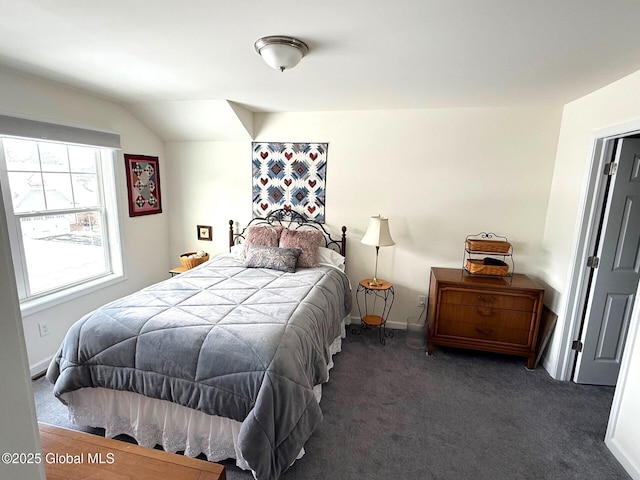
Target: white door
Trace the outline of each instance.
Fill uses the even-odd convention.
[[[640,139],[625,138],[618,140],[616,159],[617,168],[610,184],[603,216],[597,252],[598,264],[594,270],[585,312],[585,320],[582,337],[582,351],[578,353],[574,382],[602,385],[615,385],[617,379],[625,341],[640,276]]]

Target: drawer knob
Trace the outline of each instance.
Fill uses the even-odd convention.
[[[494,315],[495,313],[496,312],[492,309],[494,308],[487,307],[483,308],[482,307],[477,309],[477,313],[482,316],[486,317],[490,317]]]
[[[478,301],[488,303],[494,303],[497,299],[495,296],[479,295],[478,296]]]

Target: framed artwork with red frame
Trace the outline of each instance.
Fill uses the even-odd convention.
[[[159,161],[158,157],[130,154],[124,154],[127,182],[129,214],[130,217],[160,213],[162,213],[159,166]]]

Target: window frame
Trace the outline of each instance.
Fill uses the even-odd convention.
[[[121,210],[117,201],[121,182],[117,182],[116,163],[118,155],[117,149],[112,146],[94,145],[68,141],[60,141],[6,133],[6,129],[2,129],[4,117],[0,116],[0,182],[4,203],[12,255],[22,314],[26,316],[116,283],[125,280],[123,252],[121,240]],[[87,207],[38,211],[41,215],[74,214],[84,211],[100,211],[103,232],[103,251],[105,255],[105,271],[98,275],[26,297],[28,290],[26,257],[20,225],[21,219],[36,215],[32,213],[14,213],[6,159],[2,142],[3,138],[14,138],[38,142],[53,142],[71,146],[79,146],[95,148],[100,151],[100,157],[97,163],[98,185],[100,207]],[[71,126],[72,131],[86,132]],[[65,130],[65,126],[53,126]]]

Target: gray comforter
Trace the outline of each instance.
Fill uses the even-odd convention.
[[[243,268],[238,260],[225,254],[187,272],[110,303],[87,315],[71,327],[47,372],[56,396],[84,387],[101,387],[135,392],[150,397],[171,401],[206,413],[230,418],[242,422],[238,441],[243,456],[259,480],[277,478],[292,464],[305,442],[323,418],[312,387],[327,380],[327,364],[330,359],[329,345],[341,333],[340,322],[352,307],[348,278],[336,268],[323,266],[284,273],[273,270]]]

